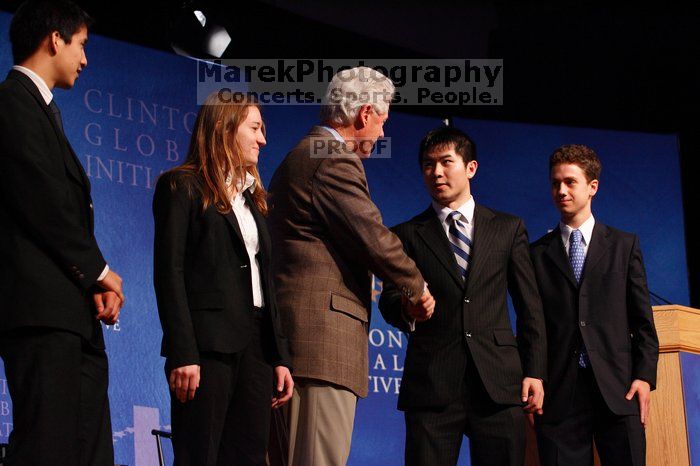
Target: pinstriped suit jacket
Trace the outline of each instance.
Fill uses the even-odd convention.
[[[546,341],[542,308],[530,257],[526,229],[519,218],[492,210],[476,204],[474,220],[473,246],[466,285],[457,271],[457,264],[442,226],[432,206],[416,217],[394,228],[408,254],[417,264],[436,300],[435,312],[431,320],[416,324],[416,330],[410,335],[398,405],[401,410],[416,408],[445,406],[454,401],[463,392],[459,389],[464,380],[469,350],[488,394],[498,404],[520,404],[520,389],[523,376],[545,379]],[[385,282],[379,306],[386,321],[404,331],[408,328],[401,316],[401,300],[394,284]],[[517,339],[512,333],[507,306],[507,291],[511,296],[517,315]]]
[[[316,126],[286,157],[276,171],[270,184],[270,213],[268,217],[273,251],[273,272],[276,280],[277,300],[282,324],[289,341],[295,377],[313,378],[346,387],[362,398],[368,393],[368,338],[371,298],[371,271],[381,279],[394,281],[406,296],[421,296],[424,282],[414,263],[404,252],[400,240],[382,224],[380,213],[370,198],[362,161],[342,146],[332,154],[314,150],[314,141],[326,148],[337,143],[327,131]]]

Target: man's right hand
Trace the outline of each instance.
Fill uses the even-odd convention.
[[[104,279],[97,282],[97,285],[106,290],[115,292],[123,304],[125,300],[125,297],[122,290],[122,281],[121,277],[110,269]]]
[[[105,291],[103,292],[97,292],[93,294],[93,298],[97,313],[96,318],[108,325],[113,325],[117,322],[123,302],[118,298],[117,294],[111,291]]]
[[[418,301],[414,304],[407,300],[405,302],[404,307],[404,311],[407,317],[416,321],[417,322],[422,322],[430,319],[434,311],[435,305],[435,300],[427,287],[426,287],[423,294]]]
[[[189,365],[176,368],[170,372],[169,383],[170,390],[174,392],[178,400],[183,403],[194,398],[195,392],[199,386],[200,378],[200,365]]]

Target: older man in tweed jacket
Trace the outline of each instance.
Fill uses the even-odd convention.
[[[286,157],[274,174],[270,187],[271,198],[269,222],[273,243],[273,269],[276,281],[279,312],[289,340],[296,384],[293,398],[285,412],[285,433],[289,435],[288,465],[344,465],[349,454],[357,397],[366,397],[368,390],[368,334],[371,311],[371,273],[396,284],[420,318],[428,318],[433,311],[434,301],[413,261],[404,254],[400,240],[383,225],[379,211],[371,200],[361,159],[369,156],[377,139],[382,136],[394,87],[388,78],[369,68],[362,67],[338,72],[329,85],[321,115],[322,125],[314,127]]]

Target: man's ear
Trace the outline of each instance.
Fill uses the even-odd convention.
[[[368,123],[370,115],[374,111],[372,105],[366,104],[361,106],[358,112],[358,118],[361,128],[364,128]]]
[[[61,36],[58,31],[54,31],[47,37],[47,44],[50,55],[53,56],[57,54],[59,49],[59,42],[65,42]]]
[[[591,198],[594,197],[597,192],[599,184],[599,182],[596,178],[595,180],[592,180],[589,184],[589,195]]]
[[[476,160],[472,160],[467,163],[467,168],[466,166],[467,171],[467,175],[469,179],[473,178],[474,177],[476,173],[478,168],[478,164]]]

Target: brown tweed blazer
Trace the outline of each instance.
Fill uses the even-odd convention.
[[[286,157],[276,171],[270,185],[270,212],[268,219],[272,239],[273,271],[276,283],[278,307],[284,330],[289,340],[294,376],[323,380],[347,388],[360,397],[366,397],[368,390],[368,334],[371,311],[371,272],[381,279],[391,281],[409,298],[421,296],[425,282],[413,261],[406,255],[398,238],[383,225],[379,210],[370,199],[364,168],[359,157],[342,146],[331,156],[326,156],[326,147],[339,146],[327,130],[315,126]]]

